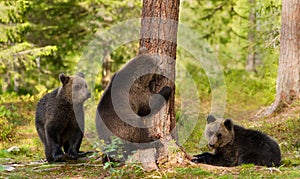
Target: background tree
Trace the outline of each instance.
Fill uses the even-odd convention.
[[[249,0],[250,7],[249,18],[249,26],[248,39],[250,43],[249,46],[249,50],[246,63],[246,71],[252,72],[256,72],[255,64],[256,58],[255,40],[256,26],[256,5],[255,0]]]
[[[276,110],[289,105],[296,99],[298,99],[300,94],[300,65],[300,28],[300,2],[296,0],[289,1],[282,1],[282,23],[281,28],[280,49],[280,53],[278,70],[278,74],[276,86],[276,97],[275,101],[270,108],[266,110],[265,114],[268,115]]]

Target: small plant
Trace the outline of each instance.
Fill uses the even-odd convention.
[[[10,158],[11,156],[11,154],[5,149],[0,149],[0,159],[6,158]]]
[[[109,157],[116,159],[114,160],[123,160],[123,152],[124,146],[123,148],[123,143],[120,138],[116,137],[113,136],[111,140],[111,143],[105,146],[103,151],[105,151],[103,152],[109,155]]]
[[[111,143],[102,148],[105,156],[103,157],[107,158],[108,161],[104,163],[103,169],[107,170],[108,168],[111,174],[122,175],[122,171],[120,170],[115,169],[115,168],[120,166],[120,161],[122,161],[124,160],[123,155],[123,143],[120,138],[116,137],[112,137],[111,142]]]

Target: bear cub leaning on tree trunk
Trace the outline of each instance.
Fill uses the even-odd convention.
[[[96,125],[99,139],[104,140],[106,144],[111,144],[111,140],[113,136],[121,139],[124,145],[122,147],[125,160],[135,150],[149,147],[153,145],[158,145],[159,140],[156,138],[151,136],[151,130],[153,129],[151,117],[162,109],[162,107],[169,99],[172,93],[172,85],[162,84],[158,87],[156,83],[167,79],[166,70],[163,70],[160,66],[163,61],[159,56],[149,53],[147,48],[143,47],[139,49],[139,55],[132,59],[113,76],[110,83],[105,90],[97,106]],[[111,153],[103,152],[111,156],[113,155]],[[106,163],[106,159],[102,161]]]
[[[83,104],[91,95],[87,88],[87,84],[83,74],[79,73],[74,76],[67,76],[62,73],[59,76],[62,86],[47,94],[39,101],[37,105],[35,122],[37,131],[40,138],[44,145],[46,158],[48,162],[58,162],[65,161],[65,159],[76,159],[85,153],[79,152],[79,149],[83,138],[84,122],[84,113]],[[62,150],[63,147],[64,153]]]
[[[210,153],[206,152],[198,155],[195,155],[192,161],[196,163],[202,163],[214,165],[219,166],[235,166],[243,164],[252,164],[271,167],[272,166],[279,166],[281,159],[281,154],[280,149],[278,145],[275,141],[265,134],[255,130],[247,129],[237,125],[233,124],[231,119],[222,120],[224,119],[217,119],[212,115],[207,116],[207,123],[205,131],[205,135],[208,141],[208,146],[214,149],[214,153]]]

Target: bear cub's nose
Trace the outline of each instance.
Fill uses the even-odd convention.
[[[91,96],[91,92],[88,92],[87,97],[90,98]]]
[[[209,142],[209,146],[210,148],[214,148],[215,145],[210,143]]]

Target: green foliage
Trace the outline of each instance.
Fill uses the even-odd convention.
[[[210,43],[221,63],[227,68],[244,68],[248,52],[248,48],[250,45],[255,47],[255,49],[258,54],[259,61],[270,60],[264,55],[271,54],[269,50],[276,49],[278,42],[278,37],[280,26],[280,1],[276,0],[263,1],[257,0],[255,5],[256,15],[256,24],[250,24],[248,19],[251,7],[247,0],[236,0],[222,1],[218,0],[216,1],[202,0],[200,1],[185,1],[182,3],[181,22],[188,24],[192,28],[196,30],[200,35]],[[247,36],[250,31],[255,32],[255,44],[251,44]],[[276,57],[275,53],[272,58]]]
[[[122,160],[123,158],[123,143],[121,139],[117,137],[113,136],[111,140],[111,143],[109,144],[104,146],[104,153],[109,154],[109,156],[115,159],[116,160]]]
[[[0,107],[0,132],[1,136],[0,141],[7,141],[12,139],[14,135],[15,131],[13,130],[15,130],[14,126],[19,118],[20,118],[20,114],[18,113],[17,108],[15,105],[11,104],[5,104],[5,98],[0,97],[1,100],[0,101],[2,105]]]
[[[102,146],[101,148],[103,149],[104,154],[108,157],[109,161],[105,163],[104,162],[103,169],[109,172],[112,177],[127,177],[130,175],[141,175],[143,174],[143,170],[140,164],[135,162],[129,163],[122,167],[120,162],[124,161],[123,153],[124,151],[124,147],[123,143],[121,139],[113,136],[110,144]]]
[[[96,32],[100,32],[121,21],[134,17],[139,17],[141,9],[141,1],[135,1],[84,0],[72,1],[58,0],[54,1],[34,0],[24,0],[14,1],[2,0],[0,3],[1,8],[0,17],[0,73],[3,78],[0,82],[2,88],[2,92],[11,91],[15,91],[21,93],[39,93],[33,88],[38,84],[42,84],[48,88],[52,88],[58,84],[57,77],[60,72],[71,74],[75,73],[75,67],[84,49],[90,41],[96,38]],[[126,54],[128,48],[124,48],[120,54]],[[120,56],[116,56],[114,60],[118,61]],[[121,59],[125,56],[121,55]]]
[[[264,105],[268,105],[272,103],[275,97],[276,92],[275,87],[275,83],[274,76],[267,76],[263,77],[258,74],[252,74],[248,73],[243,70],[230,70],[225,73],[226,79],[227,92],[228,100],[227,99],[228,105],[240,104],[246,110],[256,109],[257,104]],[[236,92],[239,91],[239,93]]]
[[[11,157],[11,154],[5,149],[1,149],[0,152],[0,158],[2,159],[3,158],[7,158]]]
[[[1,9],[0,20],[2,24],[0,28],[0,63],[1,61],[0,70],[0,74],[3,74],[4,79],[0,81],[0,85],[2,85],[2,89],[5,91],[13,90],[17,92],[21,91],[20,87],[27,85],[31,85],[36,76],[31,74],[33,74],[38,71],[36,68],[40,68],[37,64],[37,59],[46,56],[52,56],[55,51],[57,50],[55,46],[44,46],[38,47],[34,44],[27,41],[25,37],[28,32],[29,28],[31,27],[31,23],[26,20],[26,14],[30,11],[33,2],[28,0],[10,1],[5,0],[0,2]],[[26,76],[31,76],[29,77],[33,79],[20,80]]]
[[[4,91],[16,90],[20,93],[39,93],[35,86],[42,85],[50,89],[59,84],[57,77],[61,71],[72,75],[75,71],[75,67],[84,49],[90,41],[97,37],[97,33],[105,30],[117,23],[127,19],[140,17],[141,11],[141,1],[80,0],[74,1],[55,0],[57,1],[31,0],[22,0],[18,1],[0,1],[4,10],[0,12],[0,20],[3,24],[0,29],[0,43],[0,59],[4,62],[0,64],[0,72],[4,78],[0,83]],[[202,1],[185,1],[181,3],[180,21],[189,26],[209,42],[223,67],[226,74],[231,74],[231,71],[240,71],[244,70],[249,45],[254,45],[257,53],[258,73],[256,80],[266,79],[272,81],[272,86],[276,73],[278,53],[281,2],[273,0],[264,1],[260,0],[256,1],[257,24],[253,28],[248,20],[250,8],[247,0],[213,1],[206,0]],[[210,98],[210,85],[204,70],[199,68],[199,64],[187,63],[187,67],[197,85],[201,99],[206,100]],[[133,42],[119,48],[111,54],[113,62],[112,72],[117,71],[124,63],[135,55],[137,50],[137,42]],[[271,102],[270,95],[275,89],[268,84],[264,84],[261,88],[270,89],[263,98],[269,98],[262,102],[263,105]],[[256,35],[255,44],[251,44],[247,39],[248,32],[254,28]],[[97,75],[96,86],[97,91],[103,90],[101,83],[101,75]],[[235,72],[236,76],[229,75],[226,79],[230,81],[240,81],[239,74]],[[191,58],[179,49],[179,58]],[[250,84],[243,87],[251,91],[254,87]]]
[[[7,141],[13,137],[14,133],[13,124],[10,123],[8,119],[9,116],[11,116],[11,112],[8,110],[3,106],[1,106],[0,109],[0,141]]]
[[[25,123],[28,123],[32,118],[30,111],[31,111],[33,106],[32,104],[35,100],[36,99],[32,96],[28,95],[24,96],[17,96],[17,95],[13,93],[11,94],[5,94],[0,96],[0,141],[9,141],[13,140],[13,139],[17,133],[16,127]]]
[[[229,105],[241,103],[248,109],[258,105],[270,105],[274,99],[275,93],[275,87],[277,71],[277,63],[279,56],[279,41],[280,23],[281,1],[277,0],[271,0],[267,1],[257,0],[254,6],[256,14],[256,24],[251,24],[249,20],[249,14],[252,7],[247,0],[212,1],[206,0],[202,1],[183,1],[181,4],[181,14],[180,19],[182,23],[186,24],[201,36],[209,43],[223,68],[226,81],[226,86]],[[200,99],[204,97],[207,100],[211,93],[210,86],[205,73],[205,69],[201,69],[200,64],[190,63],[184,65],[192,76],[198,87]],[[246,59],[249,52],[249,46],[253,46],[256,54],[256,64],[257,74],[248,74],[245,70]],[[184,59],[185,62],[188,58],[192,58],[179,48],[179,54],[178,59]],[[248,41],[248,35],[251,31],[255,34],[255,42]],[[253,106],[248,106],[248,104],[253,104]],[[242,93],[235,93],[239,91]]]
[[[124,171],[122,170],[117,169],[115,168],[120,166],[120,161],[124,160],[123,157],[123,149],[122,144],[123,144],[120,138],[114,137],[112,137],[111,142],[110,144],[106,145],[105,145],[103,150],[104,154],[109,159],[113,159],[113,161],[109,161],[105,163],[104,164],[103,169],[105,170],[109,170],[110,174],[116,175],[121,177]]]

